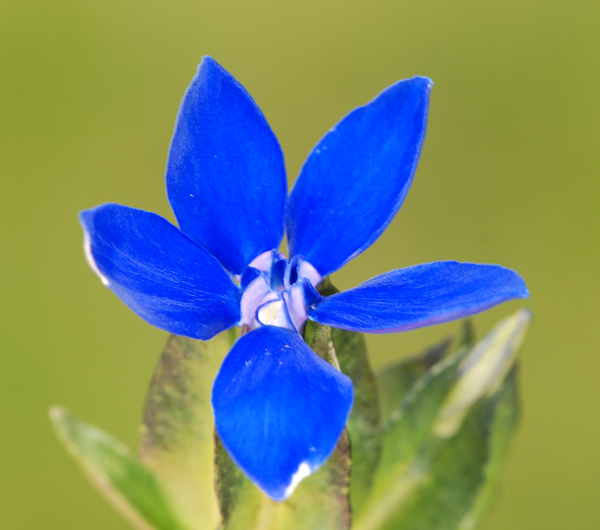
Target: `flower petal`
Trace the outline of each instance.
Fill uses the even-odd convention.
[[[167,221],[156,214],[115,204],[107,204],[80,213],[80,221],[84,230],[86,255],[93,270],[100,276],[104,283],[137,314],[149,323],[172,333],[205,340],[234,325],[240,320],[240,291],[217,260]]]
[[[353,390],[351,380],[316,355],[295,331],[266,325],[239,338],[225,359],[215,382],[213,390],[213,403],[217,431],[230,455],[249,478],[275,500],[280,501],[288,497],[299,480],[321,466],[333,450],[346,422],[353,400]]]
[[[287,188],[283,155],[278,142],[261,111],[246,90],[226,71],[210,57],[205,57],[184,96],[178,116],[168,158],[166,180],[169,200],[182,231],[220,260],[229,271],[238,275],[259,254],[278,247],[283,235],[283,214]]]
[[[308,312],[309,318],[322,324],[354,331],[379,332],[403,331],[464,317],[476,313],[513,298],[527,298],[529,294],[524,282],[516,272],[497,265],[487,265],[449,261],[440,261],[389,272],[374,278],[353,289],[330,296],[312,304]]]
[[[304,165],[288,201],[286,215],[286,226],[291,256],[300,254],[324,276],[338,269],[373,243],[389,224],[400,207],[409,189],[417,164],[425,134],[429,95],[432,83],[429,79],[420,76],[393,84],[370,103],[351,112],[326,135],[313,150]]]
[[[256,314],[259,307],[263,304],[266,297],[273,292],[270,288],[264,276],[259,271],[256,276],[247,286],[244,290],[241,299],[241,325],[254,329],[258,324],[256,321]],[[249,273],[257,270],[248,267],[244,275],[249,275]]]

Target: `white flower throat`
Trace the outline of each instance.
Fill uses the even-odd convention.
[[[251,330],[261,325],[268,325],[294,329],[300,333],[307,318],[307,306],[311,300],[319,296],[315,288],[322,280],[321,276],[312,265],[299,256],[294,256],[289,262],[283,254],[274,250],[265,252],[253,260],[240,277],[240,281],[243,292],[241,303],[242,320],[240,324],[247,327]]]

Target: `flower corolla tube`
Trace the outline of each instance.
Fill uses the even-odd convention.
[[[517,273],[499,266],[442,261],[391,271],[373,278],[355,288],[323,298],[315,289],[322,280],[369,247],[382,233],[402,205],[411,184],[425,135],[431,80],[419,76],[393,84],[367,104],[352,111],[322,138],[307,158],[288,198],[283,152],[263,114],[244,87],[210,57],[205,57],[185,94],[178,113],[166,169],[166,193],[180,228],[155,214],[116,204],[106,204],[81,212],[86,258],[103,283],[146,322],[175,334],[205,340],[235,325],[245,330],[225,358],[214,383],[212,400],[216,428],[226,450],[249,478],[274,500],[286,500],[300,480],[315,471],[332,453],[354,403],[351,379],[313,353],[301,337],[306,319],[345,330],[380,333],[409,330],[470,315],[510,299],[528,297],[526,286]],[[286,230],[290,260],[278,249]]]

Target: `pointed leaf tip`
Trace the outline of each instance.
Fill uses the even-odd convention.
[[[518,422],[519,408],[515,354],[531,321],[531,312],[522,310],[501,322],[475,347],[461,345],[456,353],[420,370],[427,370],[406,394],[400,407],[390,418],[384,441],[384,450],[373,489],[362,512],[358,514],[353,529],[358,530],[413,530],[426,528],[432,530],[475,530],[496,494],[501,468],[510,442]]]
[[[49,414],[59,439],[82,469],[92,484],[109,502],[121,514],[138,530],[192,530],[180,521],[161,485],[151,471],[147,468],[131,453],[127,447],[96,427],[84,423],[72,416],[66,409],[54,406],[50,409]]]
[[[523,308],[513,315],[503,320],[479,342],[462,362],[458,374],[459,380],[450,393],[439,414],[438,419],[433,428],[433,432],[439,437],[450,437],[457,431],[464,417],[472,406],[480,397],[492,395],[500,386],[516,360],[516,355],[525,337],[532,319],[532,312]]]

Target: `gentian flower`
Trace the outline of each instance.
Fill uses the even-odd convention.
[[[301,479],[316,470],[332,452],[346,422],[354,398],[351,380],[319,357],[303,342],[302,333],[306,319],[348,330],[377,333],[408,330],[464,317],[512,298],[528,296],[524,281],[514,272],[499,266],[441,261],[388,272],[347,291],[324,298],[315,289],[322,280],[369,247],[387,227],[402,204],[411,184],[425,135],[431,80],[419,76],[393,84],[369,103],[351,112],[326,134],[309,155],[288,199],[283,153],[262,112],[245,89],[212,58],[205,57],[186,92],[178,114],[167,163],[166,180],[168,198],[180,228],[152,213],[110,203],[80,213],[87,259],[104,284],[147,322],[175,334],[205,340],[233,326],[243,326],[243,333],[224,360],[214,384],[212,401],[216,428],[228,453],[244,472],[275,501],[287,498]],[[290,261],[278,251],[286,227]]]

